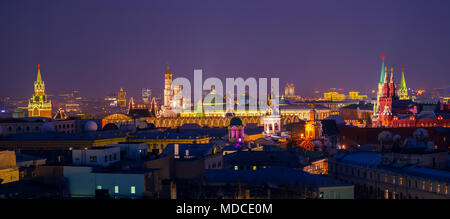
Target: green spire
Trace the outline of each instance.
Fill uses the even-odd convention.
[[[43,82],[42,81],[40,70],[40,64],[38,64],[38,69],[37,80],[35,81],[39,82]]]
[[[402,75],[401,80],[400,89],[405,89],[406,90],[407,89],[405,79],[404,72],[404,68],[402,68]]]
[[[382,64],[381,71],[380,80],[379,84],[380,83],[385,83],[385,65],[384,61],[385,57],[386,56],[382,55],[382,61],[383,59]]]

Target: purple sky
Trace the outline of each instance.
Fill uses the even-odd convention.
[[[87,0],[1,0],[0,5],[0,96],[30,97],[36,75],[36,65],[40,63],[48,94],[77,89],[83,95],[101,97],[122,87],[135,97],[139,95],[141,88],[148,87],[156,94],[162,94],[165,63],[169,62],[175,75],[187,77],[193,81],[193,68],[204,68],[204,76],[231,77],[280,77],[280,88],[288,82],[294,83],[298,94],[311,94],[317,88],[323,89],[331,87],[362,90],[375,89],[379,76],[382,53],[386,56],[386,62],[398,72],[401,66],[407,68],[406,77],[408,87],[417,88],[447,87],[450,83],[450,0],[314,0],[309,1],[219,0],[147,0],[143,1]]]

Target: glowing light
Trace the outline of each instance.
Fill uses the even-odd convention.
[[[417,93],[417,95],[422,95],[425,90],[418,90]]]
[[[40,64],[36,65],[39,67],[37,68],[40,68]]]
[[[383,54],[381,57],[384,61],[385,57]]]

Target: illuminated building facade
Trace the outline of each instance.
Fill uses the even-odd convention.
[[[324,97],[323,95],[323,100],[328,101],[344,101],[346,100],[346,96],[345,94],[341,94],[337,92],[327,92],[323,93]]]
[[[34,83],[34,93],[33,97],[29,99],[28,110],[28,117],[41,117],[52,118],[52,105],[47,96],[45,93],[45,84],[43,80],[42,79],[40,71],[40,64],[38,64],[38,72],[36,81]]]
[[[121,107],[125,107],[127,106],[126,101],[126,91],[123,90],[123,88],[120,88],[120,90],[118,94],[118,106]]]
[[[408,91],[407,87],[406,86],[405,78],[404,73],[404,69],[402,66],[402,74],[400,86],[398,90],[398,96],[400,100],[409,100]]]
[[[366,95],[360,95],[359,92],[355,91],[350,91],[348,95],[348,98],[352,100],[363,100],[368,98],[368,96]]]
[[[306,122],[305,127],[305,135],[306,139],[316,139],[321,137],[321,123],[315,120],[316,116],[315,115],[316,112],[314,108],[314,104],[312,104],[312,107],[310,111],[310,120]]]
[[[293,84],[287,84],[285,87],[285,96],[288,97],[294,97],[295,95],[295,88]]]

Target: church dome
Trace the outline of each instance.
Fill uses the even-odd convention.
[[[42,129],[43,132],[54,132],[55,130],[53,124],[49,122],[47,122],[43,124]]]
[[[98,127],[97,123],[93,121],[89,121],[85,123],[84,130],[87,132],[92,132],[97,131]]]
[[[233,117],[230,121],[230,125],[228,126],[242,126],[243,124],[242,125],[242,121],[241,119],[237,117]]]

